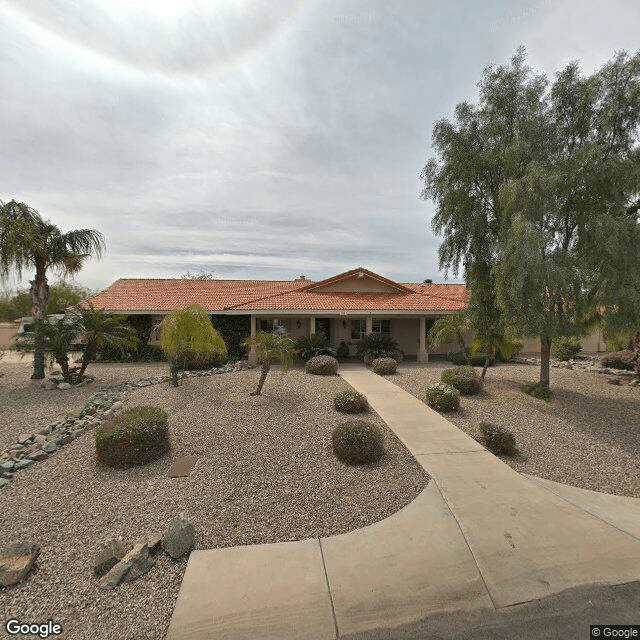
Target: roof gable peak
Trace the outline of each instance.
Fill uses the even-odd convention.
[[[319,293],[324,292],[396,293],[413,293],[412,289],[404,285],[379,275],[363,267],[361,267],[339,274],[318,282],[312,283],[300,290]]]

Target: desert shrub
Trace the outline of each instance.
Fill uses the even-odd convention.
[[[352,414],[361,413],[367,410],[368,404],[366,397],[355,391],[344,391],[337,394],[334,399],[334,408],[340,412]]]
[[[477,352],[473,355],[461,352],[447,352],[446,359],[457,365],[470,365],[479,367],[483,367],[487,358],[487,354],[483,352]],[[493,366],[495,362],[495,358],[492,354],[489,358],[489,366]]]
[[[170,446],[168,435],[167,414],[161,409],[149,406],[143,406],[128,410],[101,425],[96,431],[96,451],[98,460],[111,467],[124,468],[143,465],[160,457],[169,450]]]
[[[520,352],[524,345],[525,341],[521,339],[515,339],[508,341],[508,350],[509,356],[505,355],[499,348],[496,351],[496,360],[504,362],[508,362],[512,360],[519,355]],[[481,365],[484,366],[484,361]]]
[[[349,345],[344,341],[346,340],[342,339],[337,349],[337,353],[336,354],[338,358],[348,358],[350,354],[350,352]]]
[[[321,355],[311,358],[306,364],[306,372],[311,374],[320,375],[333,375],[337,373],[339,364],[337,360],[333,357],[328,355]]]
[[[372,368],[373,372],[379,375],[390,375],[396,373],[397,368],[397,364],[395,359],[388,357],[382,358],[377,358],[372,361]]]
[[[482,388],[482,380],[473,367],[468,365],[462,365],[454,369],[447,369],[442,371],[441,378],[442,382],[455,388],[463,395],[473,395],[479,393]]]
[[[564,361],[571,359],[581,351],[581,340],[576,337],[559,337],[552,342],[551,351],[551,355],[554,359]]]
[[[540,382],[535,383],[525,383],[521,386],[521,390],[525,393],[533,397],[544,400],[548,402],[551,400],[551,393],[548,387]]]
[[[382,434],[376,425],[370,422],[361,420],[353,420],[338,425],[332,433],[332,444],[334,452],[339,459],[348,464],[365,464],[378,461],[384,453],[384,440]]]
[[[426,389],[426,398],[429,405],[433,408],[440,411],[450,411],[458,408],[459,404],[460,391],[447,384],[441,383]]]
[[[486,422],[480,422],[479,427],[482,441],[491,452],[497,455],[513,456],[516,451],[515,437],[512,432],[505,428],[499,426],[495,426]]]
[[[202,370],[221,367],[227,362],[227,358],[217,354],[198,355],[192,351],[183,351],[178,354],[178,364],[181,369],[190,370]]]
[[[609,353],[602,357],[600,361],[601,366],[618,369],[625,369],[630,371],[634,370],[634,350],[622,350],[615,352]]]

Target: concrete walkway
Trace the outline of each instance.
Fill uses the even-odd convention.
[[[366,395],[372,408],[382,417],[433,479],[413,503],[381,522],[347,534],[317,540],[195,551],[191,554],[166,640],[236,639],[331,640],[349,634],[410,623],[434,614],[450,612],[483,613],[542,598],[581,585],[620,584],[640,579],[640,500],[603,495],[516,473],[436,412],[391,382],[358,366],[342,366],[340,375],[357,390]]]

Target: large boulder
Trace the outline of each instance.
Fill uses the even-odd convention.
[[[26,542],[24,543],[15,543],[0,549],[0,585],[7,587],[12,585],[24,579],[34,564],[40,553],[40,546],[35,543]]]
[[[176,559],[188,552],[193,548],[195,541],[195,532],[192,524],[181,516],[177,516],[170,524],[162,539],[162,547],[172,558]]]

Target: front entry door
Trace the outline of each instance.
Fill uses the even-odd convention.
[[[315,318],[315,328],[316,334],[324,334],[328,342],[331,342],[331,318]]]

